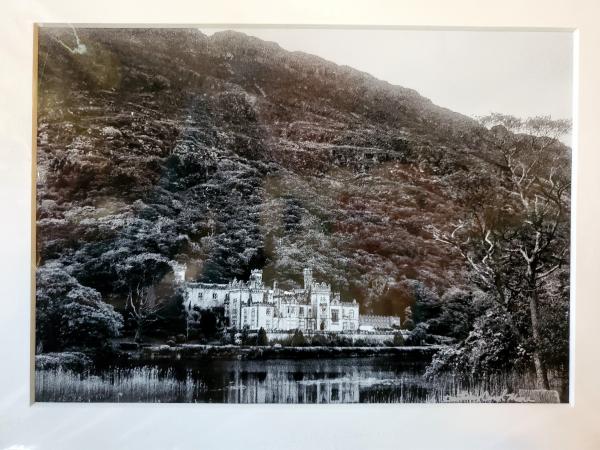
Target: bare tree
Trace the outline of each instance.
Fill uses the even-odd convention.
[[[164,276],[172,270],[170,261],[162,255],[154,253],[142,253],[131,256],[121,263],[117,265],[116,270],[119,282],[127,293],[126,306],[135,329],[135,341],[140,342],[143,338],[143,333],[147,326],[160,319],[159,312],[164,308],[167,297],[160,289],[162,283],[169,279]],[[158,289],[159,295],[156,295]]]
[[[470,214],[444,230],[432,229],[434,238],[455,248],[467,262],[480,284],[495,293],[494,297],[510,319],[517,300],[524,297],[528,306],[533,344],[532,356],[539,385],[549,390],[548,371],[542,355],[542,345],[540,309],[540,287],[546,278],[566,262],[569,250],[570,174],[569,150],[558,139],[570,130],[570,122],[546,117],[537,117],[524,120],[512,116],[493,114],[480,119],[483,125],[490,127],[490,137],[485,143],[499,159],[495,161],[500,173],[500,183],[470,203]],[[523,337],[512,319],[511,324],[517,335]]]
[[[151,287],[138,285],[134,289],[130,288],[127,297],[127,307],[135,327],[135,335],[134,340],[139,343],[143,341],[143,334],[145,329],[160,318],[159,313],[164,306],[164,302],[157,300],[155,295],[153,295]]]

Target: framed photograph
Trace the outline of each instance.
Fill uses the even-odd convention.
[[[3,275],[8,303],[0,323],[8,368],[0,381],[2,396],[0,449],[146,448],[399,448],[598,448],[596,372],[599,368],[593,262],[599,246],[594,227],[598,131],[594,126],[600,96],[593,82],[600,74],[596,55],[600,37],[594,22],[597,6],[577,0],[578,9],[528,0],[517,15],[511,4],[476,10],[463,1],[456,5],[358,4],[273,5],[269,2],[211,4],[138,7],[109,0],[102,5],[8,6],[19,27],[4,27],[7,72],[0,78],[9,109],[2,111],[5,209]]]
[[[36,401],[287,403],[569,402],[570,239],[573,34],[569,31],[523,31],[264,27],[244,29],[70,26],[38,28],[36,195]],[[443,82],[438,75],[448,65],[453,65]],[[419,92],[437,96],[442,107]]]

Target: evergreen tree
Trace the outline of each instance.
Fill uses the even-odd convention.
[[[293,337],[292,337],[290,345],[294,347],[307,345],[306,344],[306,340],[301,330],[297,329],[294,333]]]
[[[257,339],[257,345],[260,346],[267,346],[268,344],[268,337],[266,332],[264,328],[262,327],[261,327],[258,332]]]
[[[98,350],[108,346],[110,338],[118,336],[123,325],[123,318],[112,306],[102,301],[100,293],[94,289],[81,285],[78,280],[71,276],[60,266],[50,264],[37,269],[36,280],[37,297],[36,302],[36,338],[38,346],[43,352],[50,352],[84,348]]]
[[[410,306],[405,307],[404,316],[404,322],[402,323],[402,327],[408,330],[413,330],[415,325],[413,319],[412,310]]]

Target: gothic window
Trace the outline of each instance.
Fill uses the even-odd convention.
[[[302,317],[304,314],[304,309],[305,308],[301,307],[299,309],[299,315]]]
[[[332,317],[332,321],[337,323],[339,320],[339,311],[336,309],[332,309],[331,311]]]

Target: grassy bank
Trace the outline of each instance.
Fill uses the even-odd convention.
[[[197,383],[189,377],[184,381],[178,381],[171,373],[161,374],[158,369],[150,367],[142,367],[133,369],[115,369],[100,376],[91,374],[87,372],[81,374],[68,370],[60,369],[36,370],[35,383],[36,401],[55,402],[172,402],[178,401],[189,402],[193,400],[195,390],[202,389],[202,385]]]

